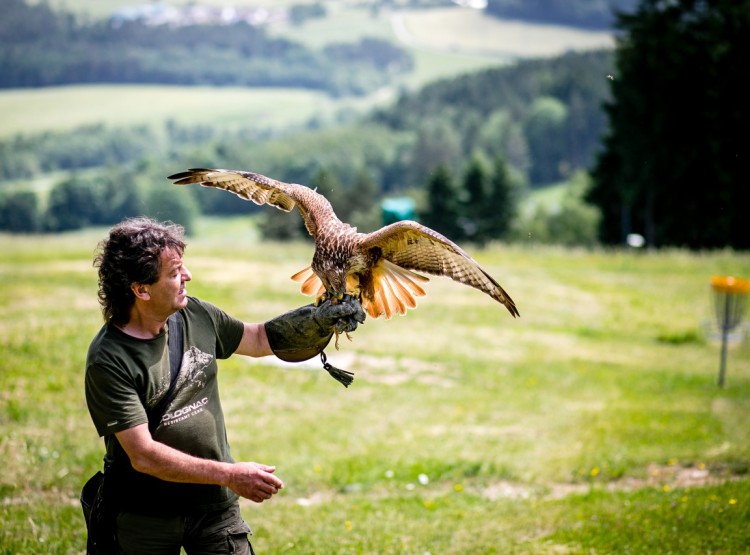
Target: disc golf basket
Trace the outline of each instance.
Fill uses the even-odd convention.
[[[718,327],[721,334],[721,355],[718,382],[718,387],[723,387],[725,380],[728,338],[731,331],[740,325],[745,308],[747,295],[750,291],[750,280],[728,276],[712,276],[711,281],[711,286],[713,293],[715,310]]]

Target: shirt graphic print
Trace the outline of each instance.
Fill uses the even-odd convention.
[[[212,355],[201,351],[193,345],[183,354],[182,363],[176,382],[174,395],[161,419],[160,426],[170,426],[186,420],[202,412],[209,400],[207,396],[195,395],[204,390],[207,380],[206,370],[213,359]]]

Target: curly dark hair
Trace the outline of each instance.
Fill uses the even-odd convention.
[[[157,281],[161,270],[160,255],[166,249],[174,249],[182,255],[186,247],[183,226],[170,222],[161,223],[147,217],[140,217],[125,220],[111,229],[108,237],[99,243],[93,265],[98,268],[98,296],[105,321],[118,325],[124,325],[129,321],[130,309],[135,301],[135,296],[131,288],[132,283],[151,284]]]

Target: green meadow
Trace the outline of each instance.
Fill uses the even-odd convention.
[[[287,488],[262,506],[243,501],[242,512],[254,531],[253,543],[258,553],[346,554],[505,553],[523,554],[662,553],[750,553],[750,345],[747,339],[731,344],[726,387],[716,387],[720,348],[712,333],[713,309],[709,280],[712,274],[750,275],[750,257],[734,252],[567,250],[529,245],[495,245],[483,250],[466,247],[514,298],[522,316],[516,320],[487,296],[444,279],[433,279],[417,309],[391,320],[368,320],[352,337],[326,349],[331,363],[356,372],[355,382],[346,390],[322,371],[319,361],[295,365],[233,357],[220,364],[222,396],[234,458],[275,464]],[[102,323],[96,299],[97,279],[91,260],[105,228],[60,235],[0,237],[0,554],[84,553],[86,536],[78,499],[81,486],[101,465],[102,445],[91,424],[83,397],[83,368],[87,345]],[[248,321],[262,321],[308,301],[287,277],[310,262],[310,243],[276,244],[259,242],[249,219],[203,220],[185,255],[193,276],[189,291]]]
[[[334,100],[323,93],[305,89],[277,88],[202,87],[157,85],[73,85],[30,89],[11,89],[0,91],[0,111],[3,115],[0,139],[8,139],[18,134],[26,136],[52,131],[63,132],[87,125],[101,125],[120,127],[161,125],[170,120],[185,126],[208,125],[233,129],[238,126],[259,129],[281,129],[302,126],[314,117],[322,121],[332,117],[341,109],[359,109],[366,101],[359,99]]]

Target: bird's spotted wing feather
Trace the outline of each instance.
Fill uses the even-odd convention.
[[[452,278],[455,281],[475,288],[485,293],[505,306],[514,317],[520,315],[513,301],[503,288],[464,251],[452,241],[434,230],[412,221],[401,221],[382,228],[366,236],[361,246],[362,250],[380,248],[382,258],[403,269]]]
[[[249,200],[259,205],[267,204],[288,212],[296,207],[302,216],[309,234],[314,236],[317,230],[317,213],[321,211],[325,213],[330,209],[330,205],[326,199],[307,187],[300,185],[281,182],[253,172],[218,169],[209,169],[195,168],[168,177],[175,185],[198,184],[203,186],[227,190],[246,200]],[[315,210],[318,206],[322,210]]]

